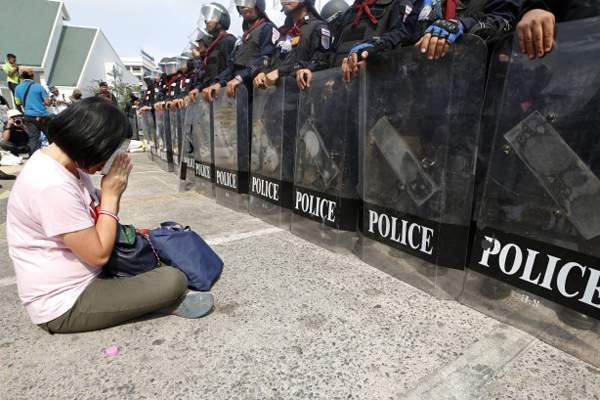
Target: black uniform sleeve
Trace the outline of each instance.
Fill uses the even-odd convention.
[[[496,29],[512,30],[516,25],[520,9],[523,3],[523,0],[487,0],[483,11],[484,17],[480,20],[471,17],[459,18],[458,19],[463,25],[464,32],[467,33],[472,30],[473,27],[479,23],[489,25]]]
[[[562,0],[525,0],[522,6],[521,11],[519,18],[522,17],[525,13],[534,9],[542,9],[550,12],[556,15],[563,13],[564,4],[570,1]]]
[[[323,60],[328,60],[331,53],[331,44],[332,40],[331,33],[326,23],[322,22],[313,32],[310,48],[310,56],[308,60],[300,60],[298,64],[298,69],[308,69],[314,72],[328,68],[328,64],[323,62]]]
[[[416,37],[415,32],[419,30],[418,21],[418,17],[423,5],[423,0],[415,0],[412,6],[412,10],[408,16],[405,15],[406,5],[399,2],[394,8],[390,16],[386,30],[380,38],[375,38],[364,43],[375,46],[374,53],[393,50],[397,48],[406,46],[414,43]]]

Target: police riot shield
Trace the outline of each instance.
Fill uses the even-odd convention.
[[[245,86],[239,85],[236,89],[235,98],[229,98],[226,94],[225,88],[221,89],[213,104],[213,119],[216,197],[217,203],[223,205],[239,212],[248,212],[248,185],[250,152],[249,147],[248,93]]]
[[[173,157],[174,170],[178,173],[179,169],[178,166],[180,165],[182,140],[183,136],[183,124],[185,116],[185,110],[178,107],[169,110],[169,114],[171,138],[171,146]]]
[[[358,86],[356,79],[348,84],[343,82],[339,67],[314,73],[311,86],[300,93],[299,98],[294,179],[292,233],[321,246],[337,252],[351,252],[356,244],[359,203],[357,190],[358,176]]]
[[[136,140],[140,140],[140,130],[138,122],[137,114],[134,109],[134,112],[133,117],[130,118],[130,122],[132,127],[133,139]]]
[[[182,118],[180,161],[178,173],[180,180],[180,192],[192,190],[196,190],[195,167],[195,143],[196,139],[192,134],[192,128],[194,116],[194,104],[190,104],[181,108]]]
[[[153,111],[147,111],[140,115],[140,119],[141,119],[144,138],[144,142],[149,150],[149,155],[151,159],[158,158],[157,147],[157,142],[158,142],[155,122],[154,113]]]
[[[600,366],[600,235],[600,215],[597,208],[600,203],[600,143],[598,136],[600,121],[600,18],[558,24],[555,48],[542,58],[531,60],[521,53],[515,39],[503,91],[482,205],[472,250],[472,255],[461,301],[502,321],[534,334],[543,340],[595,365]]]
[[[173,156],[171,144],[170,119],[169,110],[163,109],[162,108],[155,111],[157,139],[156,146],[156,157],[153,158],[162,169],[171,173],[174,169],[173,164]]]
[[[362,222],[359,244],[356,251],[364,261],[420,289],[443,298],[458,298],[464,281],[470,228],[476,147],[484,95],[487,49],[483,41],[475,36],[465,35],[444,58],[429,61],[415,46],[389,53],[369,63],[360,82],[361,97],[360,110]]]
[[[193,149],[188,152],[193,157],[195,166],[193,172],[188,163],[188,174],[195,178],[197,192],[209,198],[215,198],[215,172],[214,151],[213,118],[212,103],[206,102],[200,97],[195,104],[190,102],[188,109],[191,137],[188,143],[192,145]],[[188,176],[188,182],[191,177]]]
[[[284,229],[290,229],[293,199],[293,178],[298,98],[299,89],[295,79],[288,76],[279,80],[277,86],[263,89],[254,89],[251,152],[250,179],[249,185],[250,192],[249,213],[271,224]]]

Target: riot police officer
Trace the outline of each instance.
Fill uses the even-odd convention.
[[[428,59],[433,60],[445,56],[453,43],[465,33],[470,33],[480,36],[489,43],[494,43],[500,36],[513,30],[522,4],[524,0],[487,0],[483,1],[475,0],[425,0],[424,6],[419,15],[419,39],[415,46],[420,48],[422,53],[427,53]]]
[[[205,53],[202,57],[202,66],[203,74],[198,80],[194,88],[190,92],[190,99],[194,102],[201,91],[213,83],[216,76],[223,72],[227,67],[230,55],[235,47],[236,40],[235,36],[227,32],[230,26],[231,20],[229,13],[223,5],[215,2],[203,6],[201,10],[202,20],[198,22],[199,28],[199,33],[197,41],[205,44],[206,48]],[[199,25],[205,24],[206,30]]]
[[[158,64],[160,72],[158,87],[158,91],[155,95],[154,109],[159,110],[163,108],[168,97],[168,93],[170,85],[170,81],[172,77],[169,70],[169,64],[172,59],[168,57],[164,57]]]
[[[279,28],[281,35],[277,48],[277,52],[268,68],[258,74],[254,80],[254,85],[258,87],[271,86],[275,85],[281,76],[296,75],[299,87],[303,89],[309,86],[312,72],[327,68],[326,64],[321,62],[330,48],[331,40],[331,34],[328,27],[314,7],[315,0],[274,0],[275,7],[280,7],[287,17],[283,26]]]
[[[368,57],[384,51],[388,51],[409,44],[416,26],[417,18],[415,11],[422,7],[422,0],[411,1],[407,0],[356,0],[352,6],[341,16],[339,28],[334,34],[333,50],[335,54],[331,63],[334,67],[342,67],[344,81],[348,82],[357,74],[359,63]]]
[[[166,83],[167,92],[165,100],[165,105],[167,109],[175,108],[176,104],[175,100],[176,100],[179,93],[178,86],[178,81],[182,78],[183,74],[183,68],[185,63],[186,65],[187,60],[180,56],[170,58],[167,64],[167,72],[171,78]]]
[[[190,53],[183,53],[178,59],[181,64],[181,75],[176,83],[177,89],[176,87],[175,102],[177,107],[182,108],[188,103],[184,100],[188,98],[189,93],[196,84],[196,74],[192,57]]]
[[[522,10],[522,16],[516,30],[519,40],[519,47],[521,52],[527,53],[529,58],[542,57],[554,47],[554,42],[555,26],[556,22],[564,22],[594,17],[600,15],[600,0],[590,0],[586,1],[574,0],[525,0]]]
[[[203,96],[206,101],[213,101],[221,87],[226,86],[228,97],[235,97],[235,89],[238,85],[243,84],[250,86],[255,75],[269,63],[276,50],[276,44],[281,34],[269,19],[266,13],[266,5],[265,0],[232,0],[243,19],[243,27],[244,33],[240,42],[236,45],[228,66],[224,71],[215,77],[215,83],[203,90]]]
[[[349,5],[346,1],[342,0],[331,0],[322,7],[320,14],[327,23],[329,27],[330,31],[334,33],[338,31],[341,19],[341,17],[344,13],[349,7]]]

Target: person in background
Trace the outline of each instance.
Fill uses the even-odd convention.
[[[51,86],[47,89],[50,93],[49,97],[51,101],[52,105],[54,109],[54,114],[58,114],[66,109],[70,105],[67,99],[64,94],[61,94],[56,86]]]
[[[48,124],[51,118],[45,107],[52,105],[45,88],[34,82],[34,74],[32,69],[26,68],[22,73],[23,82],[16,87],[15,94],[15,102],[18,106],[22,106],[24,110],[24,119],[29,137],[29,143],[30,155],[40,149],[40,132],[44,132],[51,144],[52,138],[48,136]]]
[[[82,100],[82,92],[77,88],[75,89],[74,89],[71,96],[69,96],[70,103],[73,104],[74,104],[79,101]]]
[[[129,101],[125,104],[124,108],[124,112],[130,120],[134,118],[136,113],[136,107],[139,103],[139,95],[133,92],[129,92]]]
[[[21,80],[19,74],[19,65],[17,62],[17,57],[13,54],[9,53],[7,56],[7,63],[4,64],[2,68],[7,77],[8,86],[14,96],[16,87],[20,84]]]
[[[118,103],[116,98],[113,94],[109,92],[109,90],[107,82],[102,81],[99,85],[100,88],[100,92],[95,95],[95,97],[100,98],[101,98],[112,103],[113,105],[118,106]]]
[[[20,111],[16,110],[8,110],[8,121],[4,123],[2,137],[0,141],[0,148],[11,153],[16,156],[19,156],[20,154],[29,153],[27,128],[23,120],[23,117]]]

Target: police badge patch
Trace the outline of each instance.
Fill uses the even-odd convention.
[[[321,28],[321,44],[323,48],[327,50],[330,48],[331,40],[331,34],[329,30],[325,28]]]

